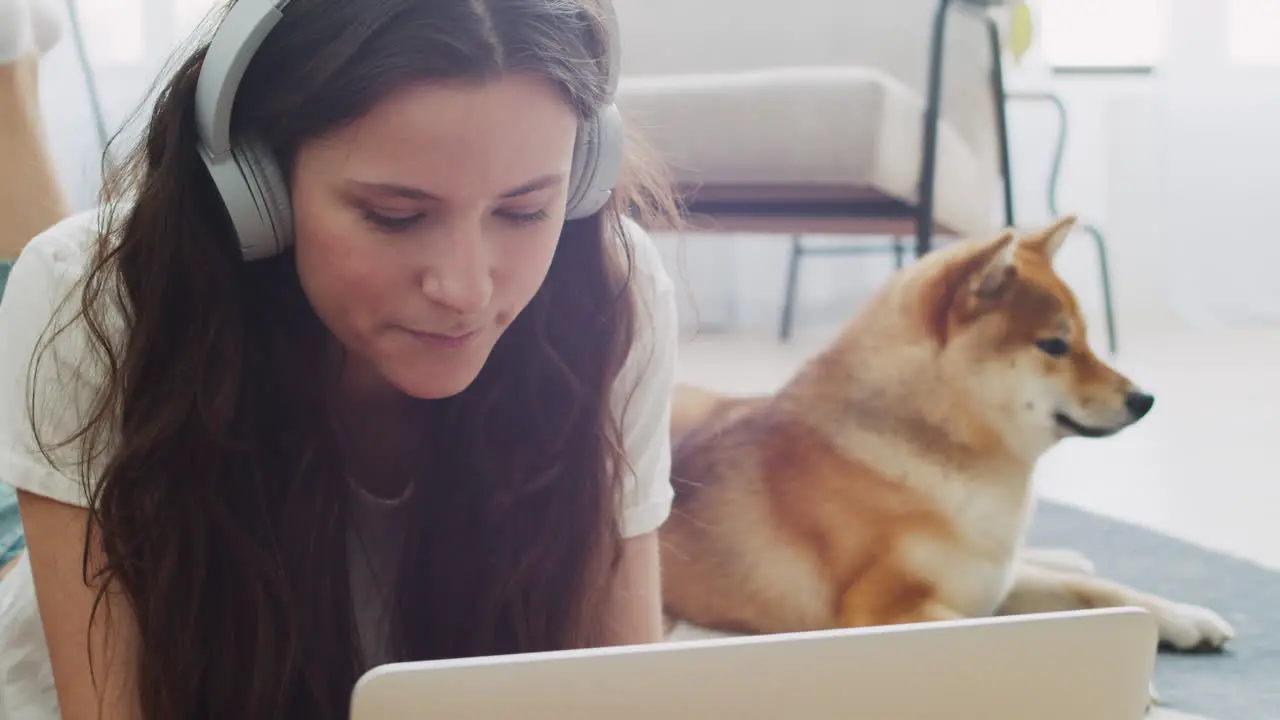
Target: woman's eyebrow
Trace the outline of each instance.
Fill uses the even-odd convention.
[[[439,197],[423,189],[411,186],[393,183],[385,183],[350,180],[348,183],[365,191],[380,195],[415,200],[439,200]],[[563,183],[564,175],[557,173],[540,176],[522,185],[501,194],[501,198],[508,199],[530,194]]]
[[[541,176],[512,190],[502,194],[502,198],[512,198],[524,195],[555,186],[563,182],[563,175],[556,173]]]

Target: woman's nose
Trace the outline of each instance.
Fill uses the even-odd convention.
[[[484,310],[492,299],[493,285],[488,249],[478,223],[466,223],[464,227],[453,229],[446,237],[438,239],[423,277],[422,290],[431,301],[460,315],[474,315]]]

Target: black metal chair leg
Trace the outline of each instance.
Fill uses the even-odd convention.
[[[905,262],[905,248],[903,240],[900,236],[894,236],[892,239],[895,269],[899,270],[903,269]]]
[[[790,339],[793,330],[794,308],[798,287],[798,279],[799,263],[803,252],[801,235],[797,234],[791,237],[791,250],[784,303],[779,334],[780,340],[784,342]]]
[[[916,233],[915,251],[917,259],[924,256],[932,249],[935,221],[935,189],[937,162],[938,128],[941,115],[943,63],[947,17],[952,0],[939,0],[934,15],[928,64],[921,170],[918,186],[917,210],[915,219]]]
[[[914,249],[915,258],[920,259],[932,250],[932,221],[927,221],[917,218],[916,222],[917,228],[916,242]]]
[[[1109,349],[1111,354],[1115,355],[1118,348],[1117,333],[1115,322],[1108,257],[1105,240],[1100,230],[1092,225],[1085,224],[1080,227],[1094,238],[1097,251],[1103,294],[1107,328]]]

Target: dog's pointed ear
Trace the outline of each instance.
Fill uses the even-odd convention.
[[[924,306],[929,313],[928,323],[940,344],[945,345],[953,327],[971,322],[994,308],[1016,276],[1016,268],[1013,262],[1013,252],[1016,247],[1015,231],[1007,229],[994,238],[966,246],[962,256],[948,263],[927,287],[931,290],[925,297]]]
[[[1077,218],[1074,214],[1063,217],[1052,225],[1038,232],[1027,236],[1021,241],[1021,245],[1052,260],[1076,226]]]
[[[1016,275],[1016,268],[1013,262],[1013,254],[1016,247],[1014,230],[1007,229],[985,247],[975,259],[975,263],[980,269],[973,275],[970,287],[974,295],[983,300],[995,299],[1007,288]]]

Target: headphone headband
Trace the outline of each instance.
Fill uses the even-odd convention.
[[[220,24],[206,52],[197,83],[195,106],[198,130],[207,152],[214,157],[222,157],[232,151],[230,131],[232,106],[242,78],[252,58],[265,38],[283,16],[282,10],[291,0],[237,0]]]
[[[224,17],[207,49],[198,77],[194,109],[202,158],[229,214],[245,260],[263,259],[282,252],[292,241],[292,210],[287,182],[271,151],[254,138],[235,139],[231,135],[232,108],[244,73],[267,35],[283,17],[283,11],[291,0],[237,0]],[[620,70],[618,21],[611,0],[598,0],[607,34],[608,72],[605,107],[583,124],[575,146],[565,219],[584,219],[600,211],[607,204],[620,173],[623,140],[622,121],[614,102]]]

